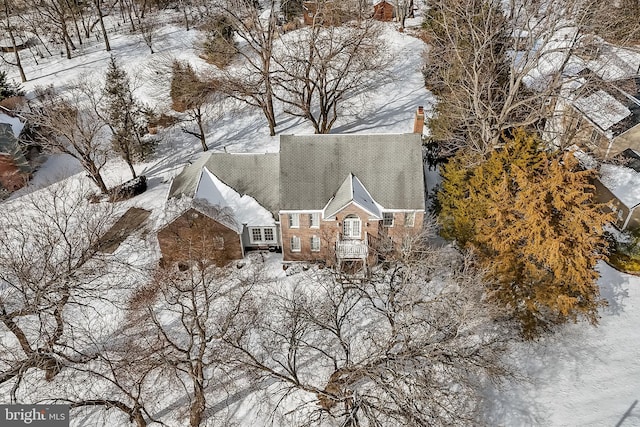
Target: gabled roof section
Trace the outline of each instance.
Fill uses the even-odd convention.
[[[182,171],[173,181],[169,193],[169,198],[180,197],[184,195],[188,197],[194,197],[201,172],[205,167],[221,181],[240,194],[246,194],[252,197],[262,206],[271,212],[273,217],[277,217],[279,209],[279,153],[251,154],[227,153],[206,153]]]
[[[357,177],[361,183],[365,183],[372,199],[386,209],[425,209],[424,179],[421,144],[421,136],[417,134],[370,134],[330,135],[282,135],[280,143],[280,210],[320,210],[324,208],[345,179],[351,173]]]
[[[381,220],[381,211],[380,207],[371,196],[365,187],[356,176],[350,173],[343,182],[334,196],[329,202],[325,208],[325,218],[332,218],[349,204],[354,203],[375,217]]]
[[[242,223],[251,226],[260,226],[275,225],[275,222],[270,211],[261,206],[254,198],[246,194],[242,196],[232,188],[224,183],[206,167],[203,167],[201,174],[194,196],[195,200],[201,199],[206,201],[211,205],[221,210],[228,210],[233,213],[234,220],[240,227],[237,231],[241,231]]]

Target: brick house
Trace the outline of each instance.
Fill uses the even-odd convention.
[[[31,168],[23,152],[18,139],[25,124],[19,118],[11,116],[3,112],[0,112],[0,192],[4,192],[9,193],[21,188],[27,183],[31,173]]]
[[[282,251],[284,261],[319,261],[337,265],[353,264],[363,267],[375,263],[380,256],[400,248],[407,237],[415,235],[421,231],[425,210],[425,192],[421,134],[340,135],[281,135],[279,153],[253,154],[206,153],[197,161],[187,167],[174,179],[169,194],[169,199],[186,197],[203,198],[216,207],[219,200],[199,190],[203,171],[243,196],[250,196],[256,203],[252,206],[237,204],[235,210],[261,209],[260,219],[252,222],[241,222],[242,251],[254,248],[275,247]]]
[[[175,263],[187,265],[192,262],[196,262],[200,264],[213,264],[221,266],[232,260],[240,259],[244,256],[239,233],[235,223],[229,220],[230,218],[211,206],[196,202],[186,210],[160,230],[157,235],[162,255],[162,265],[171,265]]]
[[[373,9],[373,14],[372,18],[379,21],[388,22],[392,21],[394,17],[395,13],[395,9],[393,5],[385,0],[383,0],[374,4]]]

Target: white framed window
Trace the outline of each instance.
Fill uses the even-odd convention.
[[[272,228],[265,228],[264,231],[264,240],[267,242],[275,242],[274,231]]]
[[[311,251],[314,252],[319,252],[320,250],[320,239],[319,237],[314,235],[315,236],[311,236],[311,242],[310,240],[311,247]]]
[[[415,221],[415,213],[413,212],[406,212],[404,216],[404,226],[407,227],[414,227]]]
[[[261,242],[263,241],[263,237],[262,230],[261,228],[252,228],[251,231],[251,241],[254,243]]]
[[[393,227],[394,223],[394,214],[391,212],[384,212],[383,215],[383,226],[386,227]]]
[[[275,243],[275,233],[273,228],[269,227],[250,227],[249,229],[250,237],[250,241],[252,244],[271,243]]]
[[[313,214],[309,214],[309,223],[311,228],[319,228],[320,222],[320,214],[318,213],[311,213]]]
[[[216,250],[220,250],[224,249],[224,238],[221,236],[216,236],[214,237],[213,238],[213,243],[214,247]]]
[[[361,236],[361,222],[359,218],[354,215],[350,215],[343,220],[343,237],[347,239],[359,239]]]
[[[300,252],[301,250],[301,242],[300,237],[296,236],[292,236],[290,240],[291,251],[294,252]]]
[[[299,228],[299,214],[297,213],[292,213],[288,215],[289,219],[289,228]]]

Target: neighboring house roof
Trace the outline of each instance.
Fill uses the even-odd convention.
[[[351,203],[355,203],[374,217],[382,220],[381,207],[373,199],[370,194],[361,182],[353,174],[349,174],[336,193],[334,197],[330,200],[325,209],[325,218],[333,218],[337,213]]]
[[[322,210],[334,196],[347,176],[351,173],[369,190],[372,198],[383,207],[389,209],[425,209],[421,136],[417,134],[330,135],[282,135],[280,142],[280,210]]]
[[[617,156],[626,160],[626,166],[634,170],[640,174],[640,154],[636,152],[630,148],[627,148]]]
[[[581,77],[566,85],[564,89],[566,89],[565,96],[573,97],[572,105],[610,140],[611,140],[637,126],[640,122],[640,78],[632,78],[608,82],[595,75],[593,71],[586,69],[581,73]],[[599,90],[591,89],[596,84]]]
[[[628,108],[611,95],[603,90],[598,90],[591,94],[578,98],[573,101],[574,106],[580,110],[584,115],[602,130],[605,132],[611,131],[612,127],[633,113]]]
[[[602,164],[600,168],[600,182],[606,187],[623,203],[630,209],[640,204],[640,173],[628,167],[618,165],[606,164]]]
[[[254,198],[246,194],[242,195],[216,177],[207,167],[203,167],[201,175],[195,193],[195,200],[201,199],[206,201],[211,205],[221,210],[229,208],[232,213],[236,223],[236,227],[230,227],[238,232],[242,232],[242,224],[249,226],[257,226],[276,225],[272,214],[258,203]]]
[[[18,140],[9,124],[4,123],[0,123],[0,154],[4,154],[10,156],[13,160],[14,163],[22,172],[29,173],[31,169],[20,147]]]
[[[195,194],[202,169],[206,167],[210,171],[222,182],[241,194],[249,194],[261,205],[267,209],[276,217],[278,213],[279,189],[279,153],[253,154],[221,153],[206,153],[182,171],[173,181],[169,193],[169,198],[178,197],[185,195],[192,198]]]
[[[19,118],[10,116],[7,114],[0,112],[0,124],[6,124],[10,125],[13,133],[16,139],[19,137],[24,127],[24,124]]]

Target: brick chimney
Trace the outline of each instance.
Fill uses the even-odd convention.
[[[413,133],[421,134],[423,133],[424,123],[424,119],[425,119],[423,106],[418,106],[415,116],[414,127]]]

